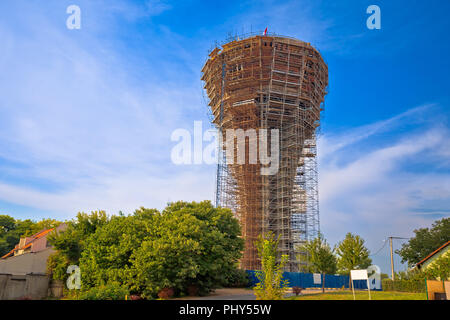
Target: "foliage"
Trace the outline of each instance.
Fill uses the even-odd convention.
[[[442,255],[434,261],[427,267],[425,271],[428,276],[428,279],[445,280],[449,280],[450,278],[450,252]]]
[[[81,256],[81,252],[83,251],[85,242],[90,235],[94,233],[99,228],[108,222],[108,218],[104,211],[95,211],[88,214],[81,212],[77,214],[76,219],[68,222],[66,230],[58,233],[49,235],[48,239],[51,244],[73,264],[77,264]]]
[[[382,282],[382,287],[383,291],[388,291],[411,292],[415,292],[419,293],[426,292],[426,289],[425,278],[421,279],[397,279],[399,280],[383,279]]]
[[[431,228],[423,228],[414,230],[415,236],[407,242],[403,244],[401,249],[395,252],[400,255],[403,263],[407,262],[409,266],[416,264],[445,243],[450,240],[450,218],[444,218],[434,222]]]
[[[148,235],[141,245],[133,254],[131,260],[133,265],[131,287],[136,290],[143,292],[145,296],[155,296],[161,288],[172,287],[181,292],[186,292],[187,288],[192,285],[198,286],[200,296],[206,294],[212,289],[226,283],[227,279],[226,275],[233,271],[243,249],[243,240],[239,237],[240,233],[239,223],[233,216],[229,209],[219,208],[214,208],[208,200],[198,203],[194,202],[190,203],[182,202],[171,203],[148,228]]]
[[[101,286],[107,283],[116,281],[123,284],[127,284],[129,278],[131,263],[130,258],[132,254],[140,245],[144,240],[147,234],[147,222],[152,219],[152,211],[141,209],[137,214],[129,216],[113,216],[108,223],[99,228],[90,236],[84,242],[84,248],[79,263],[82,280],[82,289],[86,290],[91,287]]]
[[[389,277],[389,275],[385,273],[381,273],[380,276],[381,280],[386,279],[390,278]]]
[[[393,282],[390,278],[382,279],[382,289],[385,291],[416,292],[426,292],[425,283],[425,279],[430,277],[427,273],[421,270],[417,269],[411,269],[407,271],[402,271],[395,274],[395,279]]]
[[[258,283],[254,288],[255,297],[259,300],[277,300],[282,299],[286,291],[288,284],[288,280],[283,280],[283,269],[288,260],[288,255],[282,255],[280,261],[277,263],[279,239],[275,239],[275,235],[273,233],[269,232],[265,238],[260,234],[257,245],[258,254],[261,260],[261,264],[262,270],[255,273],[259,281]]]
[[[90,214],[82,213],[78,213],[76,219],[68,222],[66,230],[57,233],[53,233],[48,236],[48,241],[58,251],[51,256],[50,256],[47,262],[47,273],[51,275],[54,280],[66,280],[69,275],[66,272],[69,265],[73,264],[78,266],[80,257],[85,245],[86,239],[99,228],[107,223],[108,219],[105,212],[101,211],[95,211]]]
[[[39,221],[34,223],[30,229],[23,235],[25,236],[29,236],[31,235],[47,229],[54,228],[60,225],[63,222],[58,221],[58,220],[47,218],[48,219],[43,219]]]
[[[243,241],[240,237],[240,226],[229,209],[214,208],[208,200],[200,203],[175,202],[169,204],[162,213],[155,210],[141,208],[132,215],[126,216],[122,215],[114,217],[85,240],[79,263],[81,271],[83,291],[112,282],[119,282],[133,293],[139,293],[148,298],[156,298],[159,292],[166,288],[173,288],[176,293],[186,293],[189,287],[196,287],[199,294],[206,294],[212,289],[226,284],[228,280],[227,275],[233,272],[243,249]]]
[[[321,234],[315,239],[307,242],[299,249],[306,252],[306,260],[307,264],[306,271],[313,273],[318,273],[335,274],[337,269],[336,264],[336,258],[332,250],[329,245]]]
[[[109,284],[91,288],[87,290],[80,293],[79,298],[81,300],[125,300],[125,297],[129,295],[129,291],[118,283]]]
[[[370,266],[372,262],[369,256],[369,250],[364,246],[365,241],[359,236],[348,233],[343,241],[339,242],[335,250],[338,256],[337,265],[340,273],[349,275],[351,270],[360,269],[365,269]]]
[[[61,254],[57,252],[56,252],[49,256],[49,257],[47,261],[47,273],[52,279],[57,280],[65,281],[69,275],[68,273],[67,275],[67,269],[70,264],[69,261],[66,256]]]
[[[248,275],[246,271],[241,269],[235,268],[230,272],[225,275],[226,277],[225,281],[224,286],[229,287],[244,288],[249,286],[250,284],[250,280]]]
[[[306,258],[307,266],[306,268],[308,272],[326,274],[335,274],[337,269],[336,258],[333,251],[328,244],[321,233],[319,236],[315,239],[307,242],[299,249],[306,252]],[[322,284],[322,289],[324,292],[325,284],[325,278],[326,277],[322,276],[323,279]]]

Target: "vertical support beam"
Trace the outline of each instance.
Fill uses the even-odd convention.
[[[389,237],[390,245],[390,251],[391,267],[391,276],[393,282],[395,279],[394,268],[393,251],[393,247],[392,243],[393,237]]]

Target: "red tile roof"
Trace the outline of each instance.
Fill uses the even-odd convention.
[[[450,244],[450,241],[448,241],[445,243],[440,247],[431,253],[415,265],[418,266],[422,264],[434,255]]]

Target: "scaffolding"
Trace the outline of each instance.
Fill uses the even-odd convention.
[[[318,52],[308,43],[291,38],[279,36],[256,36],[241,39],[234,39],[211,52],[202,72],[212,117],[212,121],[219,131],[221,138],[225,141],[225,130],[233,129],[279,130],[279,169],[274,175],[261,175],[261,168],[265,166],[260,163],[237,163],[226,158],[226,145],[221,147],[216,179],[216,205],[230,208],[239,219],[245,244],[241,266],[245,269],[258,270],[260,266],[255,243],[259,235],[272,231],[279,239],[279,253],[288,255],[289,260],[286,271],[298,271],[301,267],[299,257],[302,253],[299,248],[307,240],[315,238],[319,231],[319,214],[318,199],[316,131],[318,127],[328,80],[327,66]],[[250,145],[258,143],[249,137],[245,149],[246,160],[249,159]],[[233,145],[236,156],[238,147]],[[269,141],[268,150],[272,149]]]

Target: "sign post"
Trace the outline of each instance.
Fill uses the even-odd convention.
[[[363,270],[351,270],[350,272],[350,276],[352,285],[352,289],[354,300],[356,300],[354,287],[353,282],[355,280],[366,280],[369,294],[369,300],[371,300],[370,284],[369,281],[368,274],[366,269],[361,269]]]

